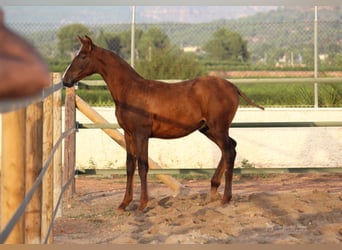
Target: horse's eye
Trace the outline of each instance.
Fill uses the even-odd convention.
[[[86,57],[86,55],[85,54],[81,54],[79,55],[80,59],[85,59]]]

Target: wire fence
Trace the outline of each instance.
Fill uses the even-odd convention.
[[[214,75],[226,78],[292,78],[297,77],[314,78],[314,13],[311,20],[299,21],[292,18],[287,20],[268,22],[261,20],[252,21],[234,20],[221,20],[205,23],[193,23],[189,20],[184,23],[137,23],[135,33],[135,60],[136,70],[145,77],[155,79],[186,79],[205,74]],[[76,52],[79,47],[77,36],[87,34],[92,37],[93,41],[100,46],[114,51],[127,60],[131,61],[131,19],[127,23],[99,24],[67,24],[63,25],[54,23],[10,23],[9,26],[29,40],[40,52],[49,63],[52,71],[57,72],[63,72],[71,60],[71,56]],[[323,78],[327,77],[342,78],[342,54],[342,22],[341,18],[324,15],[317,21],[318,67],[318,77]],[[240,44],[245,42],[246,56],[245,60],[242,56],[219,59],[212,57],[208,50],[208,43],[215,38],[215,32],[221,29],[229,30],[241,36]],[[319,91],[319,97],[320,107],[342,107],[342,87],[340,82],[333,82],[320,82]],[[292,93],[297,93],[305,102],[290,103],[289,106],[314,106],[313,99],[313,82],[309,82],[304,86],[295,82],[282,88],[292,89]],[[282,91],[278,91],[279,99],[285,99],[291,98]],[[264,103],[264,105],[273,105],[282,106],[283,103]],[[259,85],[261,89],[269,89],[271,86]],[[275,94],[263,92],[267,97]],[[230,50],[234,50],[235,44],[231,44]]]
[[[203,47],[212,38],[215,31],[222,28],[237,32],[247,41],[247,49],[250,56],[248,67],[255,68],[258,64],[281,68],[285,66],[308,68],[313,67],[313,57],[314,41],[313,22],[305,21],[306,22],[288,21],[273,23],[260,23],[229,22],[224,21],[200,24],[182,23],[137,24],[136,49],[140,50],[144,42],[142,38],[144,33],[153,28],[161,30],[167,37],[171,44],[171,48],[178,48],[185,52],[193,52],[205,59]],[[10,27],[26,38],[39,49],[40,53],[47,59],[52,59],[63,56],[64,51],[60,43],[63,42],[72,49],[77,49],[68,44],[77,44],[77,35],[82,35],[86,33],[92,37],[94,41],[107,48],[120,53],[129,61],[130,55],[130,40],[131,24],[82,24],[74,28],[75,33],[67,34],[63,38],[58,34],[67,27],[75,24],[62,25],[58,24],[34,23],[9,23]],[[321,68],[338,69],[341,65],[342,32],[340,28],[342,24],[341,20],[333,21],[318,21],[318,49]],[[240,62],[230,62],[235,66],[247,66]],[[230,63],[223,61],[216,64],[223,65]],[[154,39],[161,39],[160,36]],[[80,29],[81,25],[85,29]]]

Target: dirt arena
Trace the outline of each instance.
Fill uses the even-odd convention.
[[[139,181],[136,177],[134,200],[125,213],[117,213],[116,209],[123,199],[125,188],[125,178],[119,177],[108,178],[80,177],[76,178],[76,189],[77,193],[72,201],[64,203],[64,216],[57,219],[54,228],[54,244],[73,243],[81,244],[98,243],[145,243],[152,244],[221,243],[277,243],[286,244],[319,243],[342,243],[342,174],[288,174],[247,176],[235,175],[233,185],[233,200],[227,205],[222,206],[219,201],[207,203],[206,196],[210,187],[210,180],[189,180],[179,179],[186,188],[186,192],[176,197],[172,190],[155,178],[149,178],[149,188],[150,200],[144,213],[135,212],[139,201]]]

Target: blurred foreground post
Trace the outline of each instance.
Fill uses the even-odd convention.
[[[1,173],[1,218],[1,228],[4,228],[12,217],[25,197],[25,146],[26,137],[25,139],[26,121],[26,108],[3,114],[2,117],[2,149],[1,158],[2,162]],[[4,243],[13,243],[20,244],[24,243],[24,236],[25,232],[24,227],[24,216],[23,214]]]

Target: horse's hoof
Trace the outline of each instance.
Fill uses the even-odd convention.
[[[214,193],[216,194],[209,193],[211,194],[206,195],[206,197],[201,203],[201,205],[206,205],[210,203],[214,202],[218,200],[221,200],[221,195],[218,193]]]
[[[209,201],[212,202],[219,200],[223,199],[222,198],[221,196],[218,192],[214,194],[211,193],[209,196]]]
[[[221,202],[222,206],[223,205],[227,204],[231,201],[232,197],[231,195],[225,198],[224,196]]]
[[[147,205],[148,204],[142,204],[144,205],[139,205],[138,209],[137,210],[138,212],[143,213]]]
[[[115,212],[116,215],[121,215],[126,212],[125,211],[125,210],[119,207],[119,208],[116,209]]]

